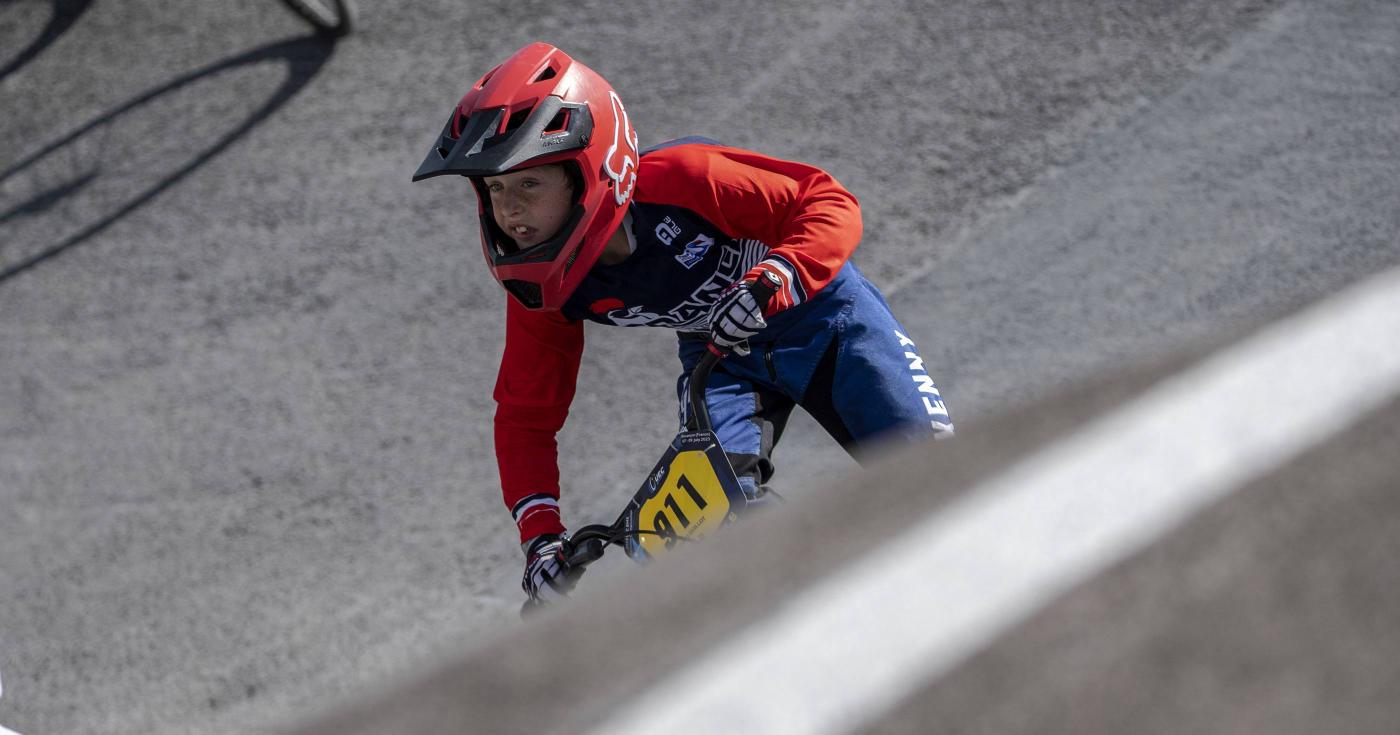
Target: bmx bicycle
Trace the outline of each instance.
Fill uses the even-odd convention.
[[[282,0],[283,4],[313,27],[318,34],[328,38],[337,38],[346,36],[354,30],[357,16],[357,10],[354,0]]]
[[[644,564],[670,551],[679,543],[698,540],[735,521],[746,509],[748,500],[727,457],[714,432],[705,399],[705,390],[710,374],[727,352],[712,342],[689,376],[687,421],[622,512],[613,523],[584,525],[563,541],[564,571],[584,568],[602,558],[609,546],[620,546],[631,559]],[[776,278],[767,274],[751,287],[763,303],[777,290]],[[522,618],[536,612],[543,604],[529,599],[521,607]]]

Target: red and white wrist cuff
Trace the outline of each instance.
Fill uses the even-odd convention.
[[[768,317],[802,303],[806,297],[794,268],[788,261],[780,256],[770,254],[756,265],[744,276],[744,280],[755,280],[764,272],[771,273],[778,277],[782,285],[768,302],[764,310],[764,316]]]
[[[522,542],[546,533],[561,534],[564,530],[557,498],[549,494],[538,493],[524,496],[512,506],[511,512],[520,532]]]

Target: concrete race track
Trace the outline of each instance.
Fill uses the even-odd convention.
[[[673,729],[722,732],[1395,732],[1400,729],[1396,518],[1400,390],[1388,371],[1400,346],[1394,332],[1320,327],[1326,350],[1249,383],[1272,400],[1218,399],[1166,434],[1238,472],[1184,487],[1194,465],[1152,472],[1102,466],[1101,485],[1194,502],[1130,530],[1006,608],[996,595],[1149,505],[1132,503],[1110,513],[1047,491],[1028,519],[1064,517],[1063,533],[1008,533],[947,564],[934,547],[969,536],[962,518],[1017,468],[1055,456],[1165,387],[1181,388],[1264,336],[1298,332],[1367,293],[1387,294],[1400,258],[1400,8],[1385,0],[1243,0],[896,3],[361,3],[361,32],[334,45],[314,38],[275,0],[222,3],[9,0],[0,6],[0,725],[24,733],[623,731],[705,701],[687,677],[739,663],[755,635],[777,647],[806,625],[826,642],[755,663],[762,672]],[[605,558],[567,608],[524,624],[518,619],[520,554],[497,488],[489,418],[504,298],[480,263],[467,193],[456,181],[407,182],[457,96],[493,63],[536,38],[562,46],[617,85],[646,144],[689,133],[825,166],[862,199],[867,233],[855,261],[884,291],[937,379],[960,430],[957,440],[859,468],[809,420],[795,421],[776,456],[786,506],[732,530],[732,538],[645,570]],[[579,394],[560,442],[568,523],[612,518],[674,432],[674,339],[658,331],[591,329]],[[889,555],[923,566],[856,625],[824,629]],[[1258,431],[1303,418],[1262,461],[1230,461]],[[899,633],[911,610],[920,622],[905,662],[859,659]],[[964,578],[991,559],[1016,560],[1006,584]],[[922,528],[938,528],[927,553],[895,553]],[[964,635],[951,602],[973,611]]]

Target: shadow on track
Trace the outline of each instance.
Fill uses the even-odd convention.
[[[36,39],[7,64],[0,68],[0,81],[10,75],[34,59],[46,48],[66,32],[89,7],[94,0],[53,0],[53,12],[47,25]]]
[[[334,50],[334,42],[318,36],[309,36],[270,44],[196,70],[140,95],[116,108],[98,115],[0,173],[0,184],[133,110],[206,77],[243,66],[273,60],[284,60],[288,67],[288,77],[268,100],[238,125],[164,179],[132,197],[111,213],[67,238],[0,270],[0,284],[73,247],[82,243],[146,204],[208,162],[246,134],[294,96],[320,71]],[[99,174],[87,173],[59,186],[51,188],[0,214],[0,224],[17,216],[41,212],[85,188]]]

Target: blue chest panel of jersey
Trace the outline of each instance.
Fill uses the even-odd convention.
[[[685,207],[634,202],[629,210],[636,249],[628,259],[615,265],[596,264],[562,309],[567,318],[621,326],[659,326],[684,331],[708,331],[709,312],[721,292],[759,262],[770,251],[767,245],[758,241],[733,239],[707,220]]]

